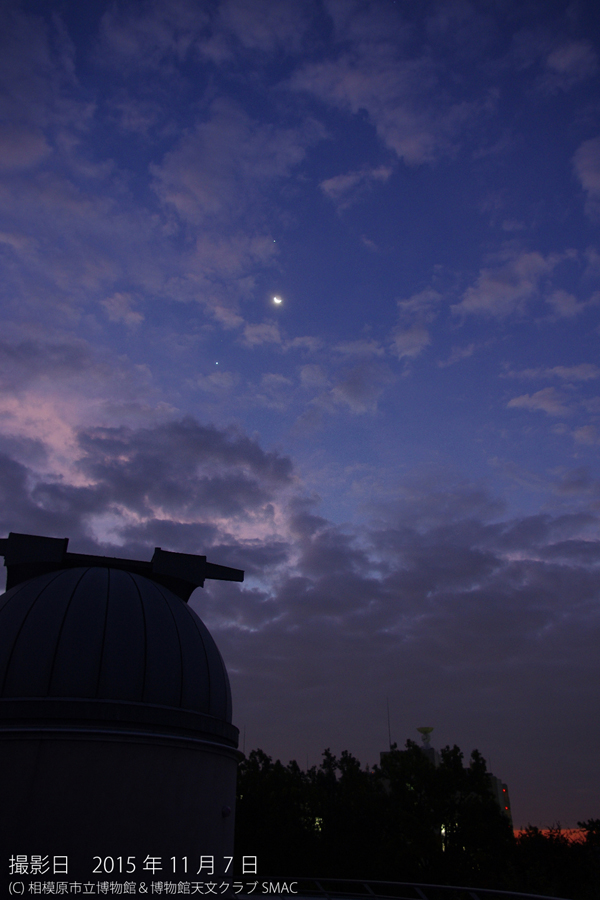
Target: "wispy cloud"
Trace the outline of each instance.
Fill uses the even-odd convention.
[[[516,408],[525,409],[531,411],[542,411],[551,416],[557,416],[561,417],[573,415],[573,411],[568,404],[568,398],[553,387],[547,387],[530,395],[526,394],[513,398],[507,403],[507,408]]]
[[[342,211],[357,202],[367,189],[378,183],[385,183],[392,173],[392,168],[384,166],[373,169],[367,169],[334,176],[325,180],[320,183],[320,188],[327,197],[334,202],[338,210]]]
[[[503,373],[503,377],[510,377],[528,379],[543,379],[553,377],[557,377],[566,381],[588,381],[600,377],[600,369],[597,365],[590,363],[582,363],[572,366],[558,366],[539,368],[533,368],[521,370],[509,370]]]
[[[372,339],[360,339],[353,341],[341,342],[334,345],[332,349],[337,353],[344,357],[368,357],[375,356],[380,357],[385,354],[384,348],[376,341]]]
[[[452,348],[450,355],[447,360],[443,361],[442,360],[438,361],[438,367],[443,368],[452,365],[464,359],[466,359],[472,356],[475,350],[475,343],[470,344],[462,347],[458,346]]]
[[[597,56],[590,42],[586,40],[572,40],[560,44],[549,53],[545,60],[546,72],[540,77],[540,86],[546,90],[567,90],[576,84],[587,79],[596,73],[598,66]]]
[[[431,342],[428,326],[436,318],[442,297],[438,292],[432,289],[426,289],[408,298],[397,301],[399,323],[394,329],[391,336],[391,350],[400,359],[412,359],[419,355]]]
[[[140,7],[134,7],[129,4],[113,5],[103,14],[100,24],[100,37],[96,60],[103,65],[127,70],[156,71],[160,68],[162,76],[175,75],[174,65],[184,61],[192,48],[205,32],[210,20],[208,12],[199,8],[187,0],[175,0],[166,7],[157,0],[151,0]]]
[[[573,158],[575,173],[587,195],[586,212],[595,218],[600,210],[600,137],[595,137],[582,143],[577,150]]]
[[[283,50],[288,54],[299,52],[303,45],[306,32],[310,26],[313,9],[311,3],[299,3],[288,0],[275,4],[267,0],[226,0],[221,5],[219,11],[219,23],[234,35],[245,48],[266,53]]]
[[[100,302],[103,307],[109,320],[115,322],[122,322],[129,327],[134,327],[140,324],[144,319],[144,315],[139,311],[134,309],[134,299],[130,294],[118,292]]]
[[[408,41],[410,30],[394,7],[379,7],[373,16],[357,3],[342,8],[339,4],[329,3],[329,11],[333,19],[339,45],[350,49],[340,54],[337,59],[310,63],[293,75],[290,82],[293,89],[311,94],[328,104],[354,114],[365,111],[385,146],[410,165],[432,162],[441,155],[452,151],[458,136],[465,125],[481,108],[480,104],[452,98],[448,88],[430,55],[409,53],[403,45],[403,36]]]
[[[162,202],[175,209],[183,221],[193,223],[227,218],[228,222],[257,218],[264,219],[262,200],[265,194],[303,160],[308,146],[323,134],[316,125],[295,129],[283,128],[253,120],[248,114],[228,100],[220,99],[214,101],[207,119],[198,122],[195,128],[181,139],[175,148],[166,154],[162,163],[154,166],[155,188]]]
[[[546,257],[535,251],[510,252],[508,259],[496,266],[482,269],[475,283],[466,290],[460,303],[453,305],[451,310],[456,314],[464,315],[471,314],[501,318],[516,314],[523,314],[528,304],[539,296],[541,283],[550,276],[562,257],[556,254],[551,254]],[[556,305],[560,306],[561,299],[565,302],[561,294],[556,300]]]
[[[246,345],[250,347],[256,347],[265,344],[271,344],[282,345],[282,338],[279,329],[276,323],[265,322],[258,324],[247,324],[244,329],[243,336],[243,340]]]
[[[317,407],[330,411],[336,408],[342,408],[356,415],[373,414],[377,411],[378,402],[387,387],[394,382],[395,378],[388,366],[382,363],[366,360],[348,367],[344,367],[331,378],[332,385],[325,393],[321,393],[316,396],[313,402]],[[312,381],[313,369],[304,380],[307,385]]]

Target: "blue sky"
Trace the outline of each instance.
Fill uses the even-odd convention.
[[[191,601],[213,631],[232,674],[235,724],[246,731],[246,747],[315,764],[323,748],[348,749],[372,765],[387,742],[387,697],[394,739],[402,744],[421,725],[435,725],[433,744],[478,748],[510,787],[516,824],[565,824],[600,815],[598,703],[600,444],[600,117],[599,12],[592,2],[269,0],[6,3],[1,10],[0,254],[2,302],[0,436],[3,529],[71,537],[70,549],[150,558],[154,547],[200,553],[247,571],[245,585],[207,584]]]

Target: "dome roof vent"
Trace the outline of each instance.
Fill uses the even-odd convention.
[[[5,554],[8,590],[0,600],[0,705],[4,727],[34,727],[117,730],[193,739],[203,735],[237,747],[238,730],[231,724],[231,694],[226,669],[215,642],[201,620],[186,603],[192,591],[207,578],[243,581],[243,571],[207,563],[206,557],[167,552],[157,548],[150,562],[67,553],[67,540],[11,533],[7,539],[0,539],[0,553]]]

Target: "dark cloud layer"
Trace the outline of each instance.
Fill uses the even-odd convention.
[[[434,721],[439,741],[462,740],[466,751],[477,745],[510,784],[518,825],[526,808],[543,821],[552,816],[557,803],[572,817],[593,812],[597,801],[594,758],[577,741],[577,727],[597,741],[595,718],[588,716],[598,699],[599,665],[595,648],[600,637],[600,553],[595,538],[600,521],[593,511],[566,515],[538,514],[515,519],[498,518],[499,506],[481,487],[468,486],[433,489],[414,518],[414,496],[380,509],[378,518],[359,527],[340,527],[319,515],[314,502],[290,493],[294,473],[289,459],[263,449],[244,433],[202,425],[190,417],[151,428],[94,428],[79,433],[79,472],[85,476],[85,485],[45,479],[9,454],[2,457],[2,529],[70,536],[72,549],[148,557],[154,546],[207,554],[216,561],[246,569],[244,586],[212,583],[191,600],[213,630],[232,672],[237,724],[247,727],[248,741],[281,756],[315,759],[323,746],[346,747],[372,763],[386,743],[385,704],[389,698],[395,740],[404,741],[424,719]],[[554,780],[550,793],[531,774],[537,756],[545,756],[544,777]],[[257,533],[236,531],[231,523],[249,521],[260,511]],[[562,761],[570,753],[577,754],[577,765],[564,769]],[[572,711],[575,698],[583,704],[583,720]],[[406,493],[418,493],[414,481]]]
[[[577,808],[593,809],[598,802],[592,747],[599,735],[592,712],[597,701],[598,661],[594,648],[600,636],[598,544],[579,537],[582,528],[598,527],[597,517],[542,517],[494,523],[458,518],[451,527],[362,530],[351,535],[326,525],[302,543],[295,575],[283,577],[268,594],[210,587],[211,601],[197,597],[198,608],[206,612],[233,667],[240,722],[247,723],[252,745],[264,743],[283,755],[314,759],[319,748],[313,735],[319,734],[323,744],[341,748],[345,739],[364,760],[374,762],[386,743],[385,698],[391,699],[394,740],[414,736],[417,724],[436,723],[437,741],[446,742],[459,732],[467,750],[477,745],[510,783],[518,825],[524,823],[524,810],[534,808],[539,819],[549,821],[558,802],[572,822]],[[261,703],[255,684],[263,685],[270,699]],[[565,769],[564,758],[572,754],[574,765]],[[570,533],[571,539],[555,540],[552,535]],[[545,774],[537,778],[536,758]],[[306,735],[303,748],[298,745],[298,734]],[[586,741],[576,738],[579,727]]]
[[[6,511],[10,510],[12,525],[7,520],[4,526],[16,530],[14,519],[18,509],[26,517],[35,510],[43,516],[46,529],[52,521],[51,530],[70,528],[81,534],[86,517],[112,514],[126,524],[128,516],[135,517],[139,527],[148,530],[151,522],[164,523],[163,528],[185,525],[188,518],[195,523],[222,517],[247,517],[272,501],[276,493],[292,484],[292,465],[290,460],[274,452],[264,452],[257,442],[239,432],[201,425],[190,417],[149,428],[99,427],[80,431],[76,438],[80,453],[76,469],[87,480],[84,485],[68,483],[62,478],[50,480],[28,470],[15,460],[6,459],[4,474],[6,478]],[[15,507],[15,496],[20,496],[20,504]]]

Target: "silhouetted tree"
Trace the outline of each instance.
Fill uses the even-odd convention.
[[[236,860],[243,855],[257,855],[261,875],[338,877],[454,884],[530,892],[578,900],[600,900],[600,818],[578,823],[586,839],[573,843],[559,827],[544,831],[531,826],[515,840],[510,824],[495,801],[484,758],[475,750],[465,767],[462,752],[457,746],[443,748],[437,768],[415,743],[408,741],[403,751],[394,746],[373,769],[363,768],[358,760],[345,750],[339,758],[326,749],[321,764],[303,772],[294,760],[285,766],[259,750],[253,750],[239,768],[236,831]]]
[[[589,855],[583,842],[571,840],[558,825],[543,831],[534,826],[530,826],[517,837],[517,858],[521,889],[525,891],[545,894],[549,896],[571,898],[575,900],[595,900],[600,896],[597,885],[590,883]]]
[[[456,745],[442,749],[440,764],[436,771],[438,782],[436,797],[441,805],[441,826],[444,854],[443,870],[446,878],[461,884],[481,884],[483,874],[489,883],[492,879],[496,886],[509,887],[506,864],[514,845],[514,837],[509,820],[500,810],[492,792],[491,780],[484,759],[476,749],[472,752],[469,767],[463,767],[463,754]]]
[[[261,868],[263,872],[290,871],[306,871],[313,868],[315,853],[315,840],[314,817],[309,805],[308,775],[301,770],[294,760],[284,767],[280,761],[273,762],[261,749],[252,751],[240,765],[238,776],[238,793],[236,813],[236,845],[244,855],[257,855],[260,859]]]
[[[502,862],[514,843],[510,827],[493,798],[483,758],[475,750],[469,768],[463,767],[463,756],[458,747],[443,749],[437,769],[417,745],[409,741],[403,751],[393,747],[371,771],[362,767],[359,761],[345,750],[338,759],[329,749],[324,751],[322,764],[303,773],[295,762],[285,766],[256,750],[239,766],[236,853],[258,855],[262,872],[315,873],[325,877],[357,877],[397,880],[448,880],[481,885],[484,872],[494,871],[495,886],[504,887]]]

